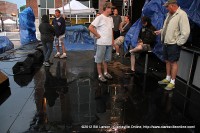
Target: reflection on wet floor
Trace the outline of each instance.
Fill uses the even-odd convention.
[[[21,128],[20,132],[34,133],[37,132],[50,132],[57,133],[61,132],[65,133],[80,132],[109,132],[114,133],[137,132],[159,132],[172,133],[187,132],[192,133],[197,131],[199,123],[199,116],[196,112],[195,117],[187,117],[188,113],[187,108],[193,107],[195,109],[199,111],[199,103],[194,107],[192,102],[190,103],[184,104],[185,112],[177,106],[177,103],[182,100],[188,101],[188,99],[180,95],[177,90],[171,91],[164,91],[163,86],[159,86],[157,83],[158,80],[152,72],[145,75],[141,73],[136,74],[132,76],[128,75],[124,75],[123,71],[129,67],[126,63],[122,64],[118,60],[113,62],[109,65],[109,69],[114,78],[106,83],[102,83],[97,80],[96,66],[93,57],[93,51],[89,51],[85,52],[68,52],[68,60],[64,60],[52,58],[53,65],[50,67],[42,67],[36,71],[30,83],[33,83],[34,90],[33,91],[33,98],[30,102],[37,106],[31,108],[36,112],[23,117],[31,117],[31,120],[21,121],[20,122],[30,123],[28,127]],[[150,126],[171,126],[173,125],[193,126],[196,125],[196,129],[192,128],[184,129],[170,129],[164,128],[157,130]],[[13,132],[18,131],[20,129],[11,128]],[[9,92],[6,97],[11,97]],[[22,76],[22,80],[27,78]],[[178,104],[181,108],[183,105]],[[26,107],[22,110],[26,111]]]

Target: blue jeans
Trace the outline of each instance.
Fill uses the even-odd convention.
[[[112,45],[97,45],[97,48],[95,60],[96,63],[102,63],[103,61],[108,62],[110,62],[112,57]]]
[[[53,42],[42,42],[43,48],[44,61],[46,62],[50,60],[49,59],[53,49]]]

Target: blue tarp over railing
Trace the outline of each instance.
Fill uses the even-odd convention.
[[[89,35],[89,31],[88,30],[85,26],[81,25],[74,25],[76,26],[72,26],[66,27],[65,40],[65,45],[68,51],[69,50],[94,50],[94,39]]]
[[[32,8],[29,7],[25,9],[19,14],[19,19],[20,35],[20,40],[22,45],[25,45],[31,42],[33,42],[37,41],[36,36],[35,20],[35,18]]]
[[[10,50],[14,48],[14,44],[5,36],[0,36],[0,54],[4,53],[6,51]]]
[[[147,16],[151,18],[152,22],[152,23],[156,28],[158,30],[162,28],[166,15],[167,11],[163,5],[166,1],[167,0],[146,0],[142,12],[142,16]],[[187,13],[190,20],[190,21],[196,23],[199,27],[200,25],[200,1],[198,0],[178,0],[178,3],[181,8]],[[141,29],[141,21],[140,19],[134,23],[130,29],[125,37],[124,47],[125,49],[123,50],[127,51],[130,45],[134,47],[137,45],[137,41],[140,29]],[[162,47],[163,47],[160,40],[160,36],[158,36],[156,42],[153,52],[162,60]]]

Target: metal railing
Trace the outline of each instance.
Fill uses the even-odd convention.
[[[12,41],[20,41],[20,32],[0,32],[0,36],[6,36]],[[39,41],[40,39],[40,33],[38,32],[36,32],[36,37]]]
[[[0,32],[0,36],[6,36],[12,41],[19,41],[20,39],[20,33],[18,32]]]

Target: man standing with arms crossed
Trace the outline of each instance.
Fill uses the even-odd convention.
[[[178,70],[178,65],[177,63],[179,59],[180,55],[181,47],[187,40],[189,36],[190,32],[190,27],[188,17],[186,13],[179,7],[176,0],[168,0],[164,5],[167,9],[169,11],[168,13],[162,29],[158,31],[155,31],[156,35],[161,34],[161,41],[163,44],[163,57],[166,63],[166,71],[167,75],[166,78],[161,81],[157,82],[160,84],[166,84],[165,90],[173,90],[171,89],[175,88],[175,80]]]
[[[100,16],[96,17],[89,27],[90,32],[92,32],[95,36],[97,39],[97,49],[96,53],[95,62],[97,63],[98,79],[103,82],[104,82],[108,81],[104,78],[111,79],[112,79],[112,77],[108,72],[108,62],[112,61],[111,60],[112,54],[112,44],[114,43],[113,32],[114,25],[113,24],[113,20],[111,16],[110,15],[112,12],[112,3],[108,2],[106,2],[103,7],[103,12]],[[103,63],[104,70],[104,74],[102,74],[102,65]]]
[[[55,17],[53,21],[52,22],[53,27],[54,25],[55,31],[55,39],[54,39],[57,51],[56,55],[53,57],[58,58],[64,58],[68,57],[66,55],[66,51],[64,43],[65,33],[65,21],[63,17],[61,16],[60,11],[61,10],[57,9],[55,11]],[[61,56],[60,52],[59,43],[61,44],[62,48],[62,52],[63,52]]]

